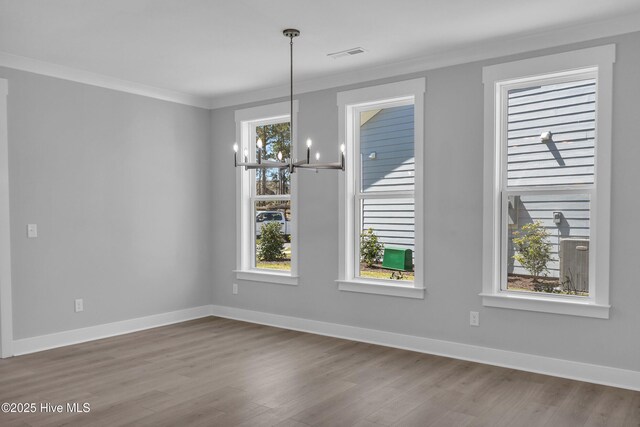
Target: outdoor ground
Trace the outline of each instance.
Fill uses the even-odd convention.
[[[360,277],[372,278],[381,279],[393,280],[391,275],[396,271],[383,268],[379,265],[375,265],[372,267],[368,267],[363,263],[361,263],[360,268]],[[401,272],[403,276],[400,280],[405,281],[414,281],[414,272]]]
[[[284,271],[291,271],[291,250],[290,243],[285,243],[285,259],[280,261],[256,261],[256,268],[261,269]],[[393,280],[391,275],[396,271],[382,268],[379,264],[372,267],[367,267],[363,262],[360,266],[360,277],[379,279]],[[395,280],[408,281],[414,281],[414,272],[402,272],[402,278]]]
[[[284,243],[285,249],[284,248],[285,259],[280,261],[256,261],[256,268],[261,269],[275,270],[284,271],[291,271],[291,243]],[[258,241],[259,244],[259,238]]]
[[[508,277],[507,289],[511,291],[540,292],[535,290],[534,284],[534,280],[532,276],[510,274]],[[560,288],[560,284],[558,278],[539,278],[538,280],[544,285],[548,285],[557,290],[553,293],[566,294],[568,293]],[[588,296],[588,292],[578,292],[577,295]]]
[[[286,271],[291,271],[291,259],[286,259],[281,261],[258,261],[256,264],[256,268],[261,269],[275,270]]]

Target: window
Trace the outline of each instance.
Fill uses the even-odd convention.
[[[608,318],[609,244],[609,216],[612,64],[615,56],[614,45],[594,48],[493,66],[484,68],[485,99],[485,179],[483,304],[489,306]]]
[[[297,179],[287,171],[274,168],[247,170],[238,167],[238,225],[237,279],[263,281],[284,284],[297,284],[296,204],[295,188]],[[289,157],[292,144],[288,103],[275,104],[236,111],[237,138],[239,142],[240,152],[247,156],[249,162],[256,162],[259,155],[262,162],[277,161],[279,152],[284,159]],[[294,115],[297,110],[297,101],[294,105]],[[257,147],[260,140],[262,148]]]
[[[338,93],[340,137],[346,142],[346,172],[340,179],[341,203],[340,244],[340,276],[338,284],[340,290],[417,298],[424,298],[422,251],[422,185],[424,79],[412,80]]]

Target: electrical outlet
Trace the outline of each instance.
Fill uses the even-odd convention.
[[[470,312],[469,322],[471,326],[479,326],[479,312],[471,311]]]
[[[238,285],[237,283],[233,283],[232,288],[232,292],[234,295],[238,294]]]
[[[37,224],[27,224],[27,237],[30,238],[36,238],[38,237]]]
[[[75,312],[81,312],[84,310],[83,305],[83,299],[75,299]]]

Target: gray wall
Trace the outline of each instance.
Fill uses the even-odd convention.
[[[635,196],[640,176],[637,160],[640,156],[638,108],[637,101],[640,97],[640,32],[623,36],[493,60],[450,67],[377,82],[385,82],[420,76],[427,76],[425,108],[425,255],[424,259],[427,293],[424,301],[338,291],[334,281],[338,274],[338,174],[331,171],[317,174],[301,172],[299,201],[300,283],[297,287],[239,281],[239,295],[232,295],[233,270],[235,263],[235,227],[216,225],[214,239],[214,303],[222,305],[338,323],[610,366],[640,371],[639,308],[640,297],[638,251],[634,246],[640,238],[640,227],[628,227],[636,223],[640,201]],[[483,307],[479,295],[481,291],[483,139],[483,103],[482,66],[517,59],[603,44],[615,42],[618,48],[614,74],[614,90],[611,263],[611,318],[606,320]],[[333,153],[338,143],[336,95],[338,88],[300,95],[299,132],[301,142],[310,136],[324,153]],[[216,224],[235,224],[235,187],[229,184],[235,169],[227,156],[213,155],[213,172]],[[214,153],[227,152],[235,138],[234,107],[212,111]],[[473,328],[468,325],[469,310],[480,311],[481,327]],[[371,85],[367,83],[340,89]]]
[[[18,339],[192,307],[211,302],[211,148],[210,112],[205,110],[0,67],[0,77],[9,80],[8,113],[13,284],[14,339]],[[26,239],[26,223],[38,223],[39,238]],[[84,313],[74,313],[74,298],[84,298]]]

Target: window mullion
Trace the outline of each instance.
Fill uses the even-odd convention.
[[[415,191],[389,191],[387,192],[364,192],[356,193],[355,196],[356,200],[367,199],[380,199],[411,198],[415,197]]]
[[[593,186],[575,187],[551,186],[545,187],[522,187],[524,188],[511,187],[502,191],[502,194],[509,196],[512,195],[532,195],[555,194],[587,194],[591,195],[595,193],[595,189]]]
[[[254,196],[253,195],[252,200],[257,201],[267,201],[286,200],[290,200],[292,195],[288,194],[279,195],[275,194],[277,195],[264,195]]]

